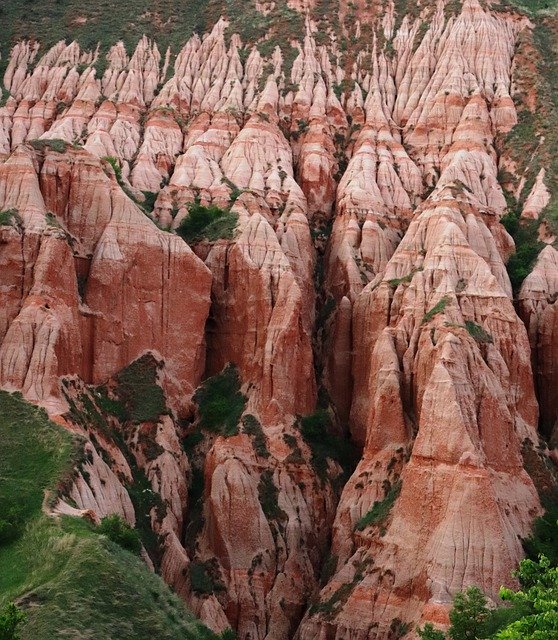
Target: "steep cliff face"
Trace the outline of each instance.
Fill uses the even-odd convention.
[[[221,7],[210,2],[202,16],[213,21],[208,33],[173,40],[142,38],[132,50],[121,42],[92,47],[62,41],[49,48],[33,40],[18,39],[6,61],[0,114],[0,386],[22,393],[86,439],[86,459],[58,513],[119,513],[142,532],[145,558],[212,629],[233,627],[241,639],[392,638],[404,636],[418,622],[445,623],[453,594],[474,583],[495,599],[522,555],[521,542],[542,506],[521,454],[545,438],[556,453],[555,308],[558,270],[554,240],[556,185],[555,85],[552,40],[557,18],[469,0],[459,4],[328,3],[323,0]],[[346,449],[351,442],[359,452],[356,460]]]

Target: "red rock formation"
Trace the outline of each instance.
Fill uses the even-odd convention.
[[[558,297],[558,255],[554,247],[548,246],[540,254],[537,262],[530,275],[525,279],[519,295],[520,314],[527,328],[530,340],[534,374],[538,389],[539,406],[541,415],[541,428],[545,436],[549,437],[553,447],[557,445],[558,398],[556,392],[556,342],[555,335],[557,319],[555,302]]]
[[[64,154],[49,150],[48,143],[43,154],[22,146],[0,167],[2,187],[0,209],[15,212],[10,225],[1,227],[7,243],[2,253],[6,267],[0,357],[0,379],[6,388],[21,389],[28,398],[52,408],[64,406],[59,389],[59,375],[78,374],[87,382],[101,383],[148,349],[158,351],[167,363],[167,385],[175,408],[184,407],[201,377],[205,359],[203,333],[209,305],[210,274],[183,241],[160,231],[123,192],[114,179],[107,176],[100,161],[84,151],[67,150]],[[187,281],[196,282],[185,297]]]
[[[378,634],[387,634],[394,619],[406,621],[429,619],[441,604],[448,607],[455,590],[477,582],[494,598],[521,556],[521,547],[514,532],[527,530],[540,505],[532,483],[522,466],[521,447],[522,438],[536,439],[537,410],[533,392],[527,336],[509,301],[487,264],[468,244],[466,216],[449,192],[443,191],[417,215],[389,263],[383,279],[366,287],[355,306],[353,340],[365,353],[356,363],[354,419],[367,427],[363,459],[343,492],[337,512],[332,550],[339,560],[338,574],[319,596],[325,601],[344,583],[352,583],[353,590],[330,618],[315,615],[302,624],[302,638],[322,635],[321,625],[335,626],[339,638],[349,627],[356,637],[368,637],[370,623],[375,623]],[[374,503],[382,501],[397,481],[403,484],[389,521],[359,531],[358,524]],[[481,577],[476,571],[480,557],[492,559]],[[358,613],[364,599],[373,608],[366,617]],[[409,462],[402,466],[401,457],[409,451]],[[456,563],[455,536],[461,560]],[[408,282],[401,274],[412,274]]]
[[[272,49],[275,26],[257,48],[230,34],[223,18],[204,37],[194,35],[174,58],[145,37],[129,53],[121,42],[103,53],[60,42],[46,52],[37,44],[22,41],[14,47],[3,80],[10,94],[0,108],[0,384],[59,414],[87,439],[86,458],[70,492],[78,511],[97,518],[116,511],[133,524],[142,518],[129,494],[140,469],[165,508],[149,510],[151,529],[163,539],[155,561],[164,577],[206,623],[219,632],[231,624],[242,640],[331,638],[382,639],[395,634],[397,623],[445,622],[453,594],[476,583],[493,599],[522,555],[520,539],[541,507],[520,455],[524,440],[536,442],[539,405],[543,432],[556,445],[555,340],[556,252],[547,246],[521,290],[517,317],[505,265],[514,243],[499,221],[507,209],[497,169],[517,170],[511,159],[497,159],[503,137],[518,121],[511,93],[515,42],[528,20],[466,0],[457,16],[443,1],[402,17],[393,4],[340,2],[338,17],[345,31],[321,33],[317,2],[288,2],[289,9],[308,12],[301,38]],[[200,426],[190,399],[203,377],[218,374],[229,362],[237,367],[246,401],[244,415],[262,423],[259,446],[244,426],[233,437],[208,433],[186,454],[180,438]],[[136,421],[109,412],[120,371],[149,351],[157,364],[157,383],[164,388],[170,413]],[[339,466],[319,459],[301,433],[299,416],[314,413],[319,400],[336,432],[352,438],[362,450],[355,472],[341,489]],[[189,246],[174,233],[195,201],[232,211],[238,220],[232,236]],[[543,167],[523,206],[523,218],[541,218],[550,197]],[[199,594],[189,578],[192,563],[209,563],[225,589]],[[195,472],[203,477],[203,494],[196,505],[188,503]],[[258,3],[259,17],[274,15],[275,3]],[[265,505],[265,486],[278,504]],[[62,501],[59,512],[76,512]]]

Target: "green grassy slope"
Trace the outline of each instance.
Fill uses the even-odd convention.
[[[120,39],[134,44],[143,34],[157,37],[168,43],[173,33],[185,40],[195,31],[204,31],[206,24],[207,1],[203,0],[132,0],[128,2],[114,2],[110,0],[97,0],[88,4],[76,0],[6,0],[0,10],[0,18],[3,24],[2,43],[10,44],[22,37],[36,38],[47,43],[53,43],[61,39],[76,39],[85,46],[94,48],[98,41],[109,47]]]
[[[245,43],[254,43],[269,32],[270,38],[262,47],[268,55],[277,43],[289,51],[288,39],[300,37],[304,29],[304,21],[301,15],[288,7],[287,0],[276,0],[273,10],[266,16],[256,10],[255,0],[133,0],[118,3],[111,0],[97,0],[87,3],[76,0],[4,0],[0,5],[0,22],[2,29],[0,36],[0,76],[4,72],[11,47],[19,40],[26,38],[37,40],[42,44],[40,53],[60,40],[77,40],[85,49],[94,49],[99,43],[102,55],[119,40],[123,40],[130,54],[143,34],[155,39],[163,55],[168,46],[175,55],[194,33],[203,34],[209,31],[222,15],[229,18],[231,26],[229,31],[239,33]],[[100,62],[99,69],[104,68],[104,62]]]
[[[7,514],[17,525],[17,531],[0,543],[0,607],[15,599],[29,616],[22,630],[22,640],[50,640],[54,638],[66,638],[96,640],[128,639],[138,640],[155,638],[162,640],[210,639],[216,637],[188,612],[182,602],[157,575],[150,572],[140,559],[96,533],[91,525],[79,519],[67,517],[56,519],[44,515],[41,508],[45,489],[55,489],[59,483],[69,481],[78,450],[70,435],[49,421],[44,412],[27,403],[19,396],[0,391],[0,514]],[[21,505],[22,509],[14,509],[14,505]]]

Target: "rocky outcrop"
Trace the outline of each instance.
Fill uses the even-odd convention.
[[[21,389],[28,398],[55,411],[64,405],[59,386],[59,376],[77,374],[86,382],[101,383],[147,350],[155,350],[166,360],[168,372],[166,383],[176,409],[186,406],[203,373],[205,358],[203,333],[209,305],[210,273],[182,240],[158,230],[119,186],[110,167],[84,151],[67,149],[64,154],[53,150],[47,142],[39,153],[23,145],[0,168],[3,186],[0,209],[9,213],[8,223],[1,227],[6,242],[3,249],[5,286],[0,354],[0,379],[6,388]],[[197,283],[189,288],[187,299],[185,285],[189,281]]]
[[[323,6],[314,2],[260,3],[254,10],[270,29],[257,46],[242,40],[222,17],[207,35],[193,35],[176,55],[143,36],[133,52],[118,42],[107,51],[61,42],[47,50],[31,42],[16,43],[4,74],[5,95],[0,117],[0,386],[21,392],[85,438],[84,458],[60,512],[88,513],[94,520],[115,511],[146,534],[146,557],[209,626],[219,632],[231,625],[242,640],[313,638],[388,639],[426,620],[444,626],[454,593],[476,583],[494,600],[522,555],[520,541],[542,508],[520,453],[542,435],[556,445],[555,343],[556,251],[548,245],[523,284],[516,311],[505,265],[515,246],[500,220],[508,209],[502,183],[527,180],[501,149],[518,120],[513,98],[515,42],[532,27],[526,19],[467,0],[458,8],[440,1],[399,16],[402,6],[342,2],[324,31]],[[204,422],[204,386],[233,370],[239,375],[234,403],[221,386],[215,414],[229,410],[236,417],[225,427]],[[552,182],[539,166],[518,218],[544,220]],[[273,20],[276,10],[286,17],[305,11],[305,33],[284,39]],[[230,228],[208,223],[188,245],[180,236],[194,212],[227,220]],[[349,439],[361,455],[346,477],[337,461]]]
[[[534,375],[538,391],[539,406],[541,415],[541,430],[555,448],[557,441],[556,423],[558,416],[558,401],[555,390],[555,361],[556,341],[555,337],[556,317],[556,302],[558,290],[558,255],[554,247],[548,246],[542,250],[531,274],[525,279],[519,295],[519,304],[520,314],[527,328],[530,341]]]
[[[369,637],[371,621],[376,633],[388,635],[393,621],[438,620],[449,604],[457,582],[463,585],[477,583],[494,598],[521,555],[521,545],[508,531],[526,531],[539,508],[537,493],[524,469],[520,450],[523,439],[536,440],[537,409],[533,389],[526,332],[486,261],[472,249],[467,239],[471,226],[484,227],[483,220],[461,210],[448,189],[433,195],[418,213],[388,265],[384,276],[366,287],[354,308],[353,341],[370,351],[362,357],[370,364],[354,369],[355,391],[354,419],[364,423],[367,433],[363,458],[345,488],[336,515],[332,550],[338,559],[338,573],[320,595],[320,602],[331,600],[345,582],[352,586],[349,596],[324,615],[312,614],[302,625],[302,637],[321,635],[322,625],[335,628],[338,638],[349,629],[358,637]],[[361,625],[354,624],[362,601],[370,602],[374,610]],[[367,518],[378,502],[393,510],[369,522]],[[483,578],[474,574],[482,556],[492,558]],[[454,553],[456,534],[461,537],[459,563]],[[429,507],[416,505],[419,494]]]

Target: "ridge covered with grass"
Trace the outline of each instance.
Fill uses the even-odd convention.
[[[189,613],[182,602],[156,574],[150,572],[139,558],[102,535],[87,521],[70,517],[54,518],[44,514],[42,507],[46,490],[55,493],[72,480],[74,466],[79,463],[81,446],[67,432],[48,420],[45,412],[24,401],[20,395],[0,391],[0,440],[3,446],[0,461],[0,513],[4,519],[4,530],[10,532],[0,542],[0,608],[12,600],[27,614],[27,620],[21,629],[21,640],[50,640],[56,637],[99,640],[153,638],[160,640],[209,640],[216,637]]]

